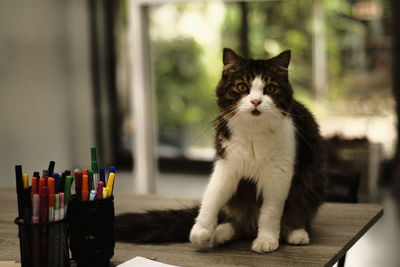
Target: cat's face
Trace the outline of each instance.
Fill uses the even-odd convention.
[[[258,118],[263,118],[269,116],[277,116],[285,115],[290,109],[293,97],[293,92],[290,84],[288,80],[288,73],[287,69],[290,59],[290,51],[283,52],[277,56],[267,60],[259,60],[245,59],[235,53],[233,50],[225,48],[223,57],[224,67],[221,79],[217,87],[217,104],[224,117],[230,117],[234,115],[247,116],[251,119]]]

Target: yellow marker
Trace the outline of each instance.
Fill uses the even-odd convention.
[[[107,198],[107,194],[106,189],[104,186],[103,189],[102,193],[103,199]]]
[[[115,173],[110,173],[107,181],[106,190],[107,194],[107,198],[111,196],[112,194],[114,181],[115,177]]]
[[[24,175],[23,173],[23,187],[24,189],[29,187],[29,175],[25,173]]]

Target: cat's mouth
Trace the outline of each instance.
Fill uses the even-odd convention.
[[[257,109],[253,109],[251,112],[252,115],[257,116],[261,114],[261,112]]]

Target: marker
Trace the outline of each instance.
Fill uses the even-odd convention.
[[[59,178],[58,192],[62,192],[64,191],[64,187],[65,183],[66,174],[64,171],[61,175],[60,180]]]
[[[50,161],[48,168],[48,175],[51,175],[54,171],[55,166],[55,162],[54,161]]]
[[[47,178],[50,174],[48,170],[43,170],[42,172],[42,176],[43,178]]]
[[[22,171],[22,167],[21,165],[17,165],[15,166],[16,182],[16,189],[18,204],[18,214],[21,219],[23,215],[23,207],[22,198],[23,190]]]
[[[98,171],[97,154],[97,152],[96,147],[92,147],[91,150],[91,167],[94,172],[97,173]]]
[[[70,175],[66,176],[65,184],[64,189],[64,215],[65,217],[66,213],[71,196],[71,192],[72,176],[68,176]]]
[[[35,267],[39,267],[40,265],[40,236],[39,227],[32,227],[32,266]],[[40,201],[40,195],[36,193],[32,195],[32,224],[37,224],[39,223]],[[34,177],[34,178],[38,179],[38,177]]]
[[[49,215],[49,209],[48,211],[49,206],[48,203],[49,199],[48,194],[48,190],[47,186],[45,186],[41,189],[40,198],[40,222],[43,223],[47,223]]]
[[[105,176],[105,170],[104,168],[100,168],[99,171],[100,181],[102,181],[105,186],[105,179],[106,181]]]
[[[94,200],[96,195],[96,191],[95,190],[91,190],[90,193],[90,195],[89,200],[92,201]]]
[[[90,170],[89,173],[89,179],[88,181],[89,191],[93,189],[94,187],[95,189],[93,178],[94,171],[92,170]]]
[[[59,200],[60,206],[59,217],[61,221],[63,219],[65,214],[64,215],[65,211],[64,209],[65,203],[64,194],[65,193],[61,192],[59,194]]]
[[[78,199],[81,199],[82,182],[82,172],[80,171],[76,171],[74,172],[75,178],[75,194],[77,195]]]
[[[60,179],[60,175],[57,173],[52,173],[51,178],[52,176],[55,180],[55,193],[56,195],[59,191]]]
[[[55,196],[55,179],[51,177],[49,177],[47,182],[48,186],[49,200],[49,222],[54,221],[54,214]]]
[[[53,194],[54,196],[55,192],[55,178],[51,177],[49,177],[47,183],[49,194]]]
[[[48,210],[48,217],[49,215],[48,221],[50,222],[54,221],[54,214],[55,198],[55,194],[49,194],[49,198],[48,201],[49,205]]]
[[[88,199],[88,193],[89,195],[88,186],[88,175],[83,175],[82,178],[81,196],[81,198],[82,201],[87,201]]]
[[[29,187],[29,175],[25,173],[24,175],[23,173],[23,188],[25,189]]]
[[[40,223],[46,223],[48,222],[49,214],[49,201],[48,190],[47,186],[43,186],[41,190],[40,197]],[[39,232],[41,232],[40,241],[40,260],[41,266],[47,266],[48,250],[48,240],[47,229],[48,228],[44,227],[44,230]]]
[[[105,187],[103,187],[102,196],[103,199],[107,198],[107,192]]]
[[[103,199],[103,191],[104,185],[103,181],[99,181],[98,183],[97,190],[96,199]]]
[[[60,220],[60,201],[59,194],[55,194],[55,198],[54,213],[54,221],[56,221]]]
[[[98,184],[99,178],[98,173],[93,173],[93,184],[95,188],[94,188],[95,190]]]
[[[83,175],[88,175],[89,174],[89,170],[87,169],[83,169]]]
[[[34,172],[33,177],[40,178],[40,173],[38,172]]]
[[[115,173],[110,173],[109,177],[108,178],[107,184],[106,186],[107,198],[110,197],[111,197],[113,190],[113,186],[115,177]]]
[[[115,167],[111,166],[110,165],[108,176],[105,178],[107,179],[105,184],[109,183],[108,182],[108,180],[110,173],[115,173],[116,171]]]
[[[38,186],[38,178],[34,176],[32,178],[32,184],[31,195],[34,196],[32,195],[37,194],[39,193]]]
[[[32,217],[31,210],[31,188],[29,187],[23,189],[23,219],[25,223],[29,223],[31,220],[31,215]]]
[[[42,177],[42,178],[39,179],[39,190],[38,188],[39,192],[38,190],[39,195],[40,195],[43,188],[45,187],[46,183],[46,179]]]
[[[33,194],[32,197],[32,223],[35,224],[39,223],[39,210],[40,201],[39,194]]]

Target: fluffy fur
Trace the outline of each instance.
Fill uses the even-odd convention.
[[[195,208],[184,220],[189,223],[173,231],[168,230],[182,224],[184,219],[179,216],[180,223],[172,212],[164,212],[163,223],[156,224],[153,230],[137,226],[141,219],[149,215],[125,215],[117,220],[117,237],[132,241],[156,242],[163,241],[186,241],[188,235],[192,243],[199,246],[216,246],[238,238],[255,238],[252,244],[252,250],[260,253],[273,251],[278,248],[280,237],[290,244],[300,245],[309,244],[308,226],[323,201],[325,180],[323,165],[323,149],[318,127],[311,113],[302,105],[293,98],[293,91],[288,79],[288,67],[290,59],[290,51],[286,51],[269,60],[260,60],[244,59],[229,49],[224,49],[224,67],[221,79],[216,90],[219,113],[216,123],[216,137],[215,142],[217,157],[212,175],[203,197],[199,212]],[[155,230],[162,233],[158,239],[156,235],[144,234]],[[166,238],[164,234],[176,231],[175,238]],[[192,224],[196,215],[195,223],[189,234],[187,226]],[[151,227],[152,223],[148,222],[144,224]],[[222,209],[224,216],[220,217]]]

